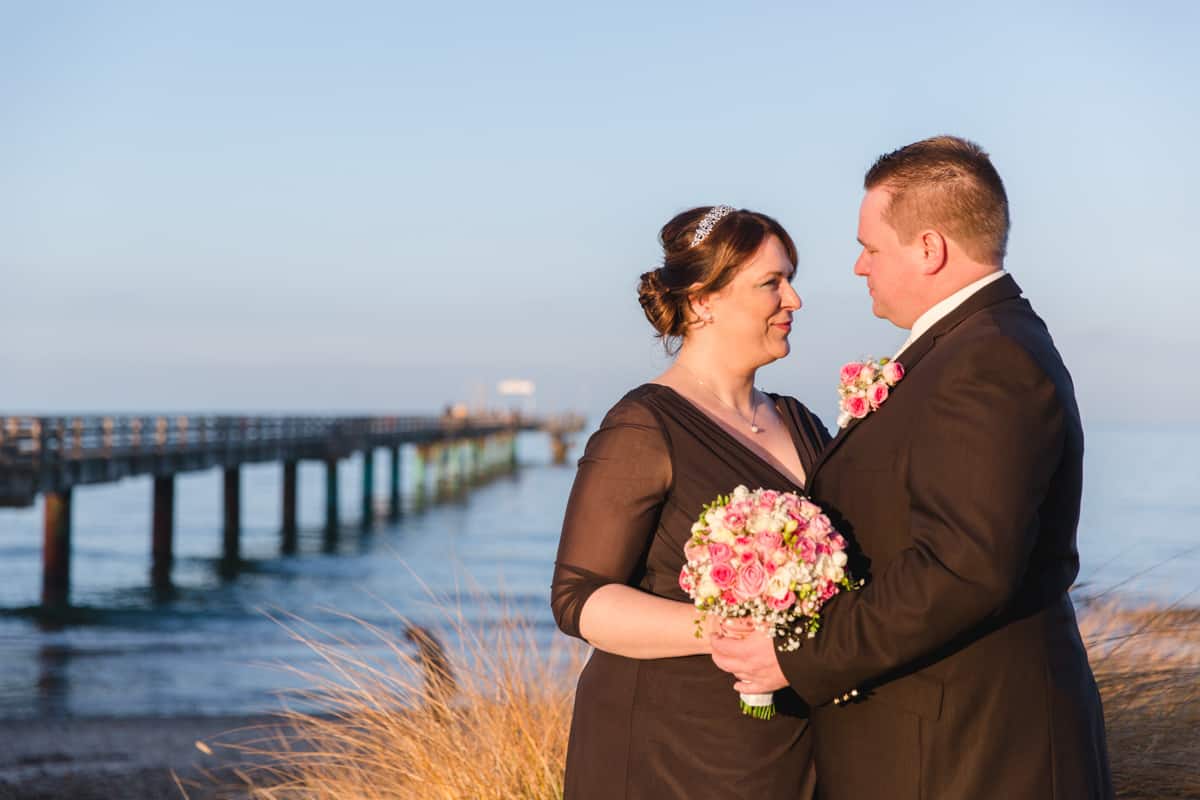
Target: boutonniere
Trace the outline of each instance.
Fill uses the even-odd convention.
[[[890,388],[894,386],[904,377],[905,371],[900,362],[887,358],[849,362],[841,368],[838,390],[840,394],[838,428],[845,428],[852,419],[861,419],[879,408],[888,398]]]

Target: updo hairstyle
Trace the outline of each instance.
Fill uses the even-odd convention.
[[[665,224],[658,235],[664,253],[662,266],[641,275],[638,294],[642,309],[669,354],[676,353],[689,328],[696,320],[689,320],[689,297],[718,291],[725,287],[771,235],[777,237],[783,245],[793,267],[798,261],[794,243],[784,228],[770,216],[744,209],[732,211],[717,221],[705,238],[693,247],[692,243],[697,227],[713,207],[701,206],[680,213]],[[700,284],[693,292],[689,288]]]

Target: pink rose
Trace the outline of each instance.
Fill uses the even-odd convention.
[[[846,540],[840,534],[834,533],[829,536],[829,541],[835,550],[842,551],[846,548]]]
[[[779,492],[775,490],[763,490],[759,497],[759,506],[766,509],[772,508],[778,499],[779,495]]]
[[[734,553],[731,546],[722,542],[710,542],[708,545],[708,557],[715,563],[728,563],[732,558]]]
[[[710,576],[714,582],[719,588],[724,589],[730,588],[733,584],[737,574],[732,565],[726,562],[712,564],[710,572]]]
[[[903,367],[898,361],[891,361],[883,366],[882,373],[885,380],[889,385],[894,385],[904,377],[905,372]]]
[[[795,603],[796,599],[795,593],[790,590],[781,598],[768,597],[767,602],[768,606],[774,610],[785,610],[789,608]]]
[[[861,362],[849,362],[842,367],[840,373],[840,378],[842,385],[849,386],[854,384],[864,366]]]
[[[687,594],[691,595],[694,587],[693,586],[691,575],[686,565],[681,570],[679,577],[679,586]]]
[[[798,548],[801,559],[806,563],[811,564],[815,563],[816,559],[817,551],[815,542],[811,539],[807,538],[801,538]]]
[[[741,599],[746,600],[758,597],[761,593],[767,579],[765,568],[755,559],[744,566],[739,573],[734,591]]]
[[[821,510],[819,506],[804,498],[800,503],[800,511],[803,517],[807,519],[811,519],[821,513]]]
[[[738,554],[738,560],[743,566],[757,561],[757,557],[753,551],[749,550],[745,550]]]
[[[705,545],[690,539],[684,546],[684,553],[686,561],[702,561],[706,554],[706,549]]]
[[[857,378],[865,384],[868,384],[874,381],[877,375],[875,367],[870,364],[864,364],[860,370]]]
[[[839,592],[839,587],[832,581],[825,582],[820,591],[820,598],[822,602],[824,602],[830,599]]]
[[[844,399],[842,404],[843,410],[847,412],[853,418],[860,419],[866,416],[870,410],[870,405],[866,397],[859,395],[853,395]]]
[[[768,575],[772,575],[778,570],[778,566],[772,561],[765,561],[764,564],[764,568]]]
[[[727,589],[722,593],[721,597],[724,602],[731,605],[738,603],[739,601],[737,597],[732,590]]]
[[[868,399],[872,408],[877,408],[887,399],[889,392],[887,385],[884,383],[874,383],[868,390]]]
[[[783,537],[781,533],[774,531],[767,530],[758,534],[755,544],[763,554],[769,554],[783,546]]]
[[[733,511],[727,510],[724,516],[724,526],[731,531],[735,531],[744,528],[746,524],[746,518],[743,514]]]
[[[819,514],[810,521],[810,529],[814,535],[821,536],[828,536],[834,532],[833,527],[828,517],[823,514]]]

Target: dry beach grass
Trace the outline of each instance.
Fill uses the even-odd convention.
[[[584,648],[560,641],[548,652],[537,644],[532,626],[511,620],[482,631],[472,630],[457,620],[448,639],[462,642],[449,653],[426,629],[409,627],[404,638],[361,623],[380,649],[324,639],[296,619],[292,632],[320,655],[325,669],[311,676],[314,687],[297,698],[314,711],[282,712],[278,725],[262,726],[261,737],[228,745],[212,744],[247,766],[237,771],[242,791],[256,800],[357,798],[362,800],[559,799],[574,678],[583,662]]]
[[[1084,609],[1080,621],[1104,702],[1110,757],[1118,797],[1133,800],[1165,800],[1200,797],[1200,609],[1160,608],[1122,609],[1113,603]]]
[[[467,645],[454,667],[457,690],[451,701],[438,680],[421,680],[422,658],[393,642],[394,667],[363,661],[350,649],[308,640],[335,673],[309,695],[323,710],[322,714],[289,713],[283,716],[292,734],[238,748],[242,754],[267,763],[241,773],[249,796],[263,800],[359,798],[406,800],[410,798],[559,798],[574,676],[585,655],[579,647],[540,653],[528,627],[512,622],[490,636],[466,635]],[[1113,603],[1084,604],[1080,620],[1106,706],[1112,764],[1119,797],[1140,800],[1200,797],[1200,705],[1196,704],[1200,673],[1200,610],[1143,608],[1125,609]]]

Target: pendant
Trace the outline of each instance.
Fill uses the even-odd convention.
[[[753,424],[749,427],[751,427],[751,431],[756,434],[761,432],[761,428],[758,426],[754,424]]]

